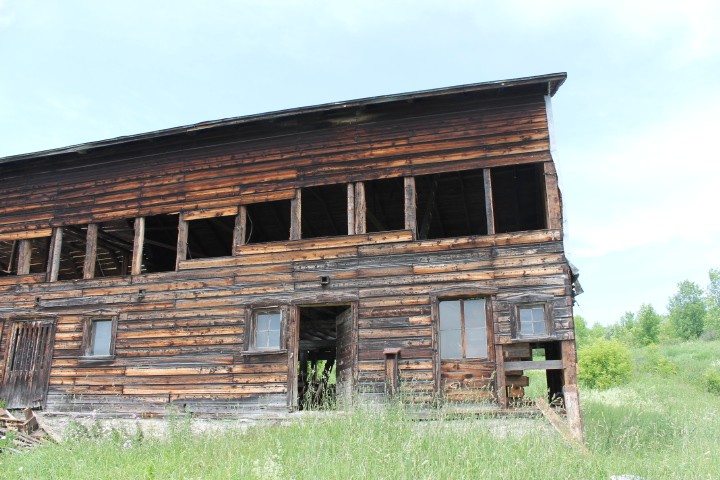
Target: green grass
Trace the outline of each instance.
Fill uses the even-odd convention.
[[[24,454],[0,454],[0,478],[25,479],[140,479],[151,478],[174,479],[211,478],[271,479],[276,478],[447,479],[608,479],[611,475],[632,474],[647,479],[685,479],[720,478],[720,397],[705,390],[702,373],[720,358],[720,342],[701,342],[660,347],[660,354],[678,365],[677,374],[651,372],[646,350],[637,351],[635,374],[629,385],[604,391],[581,391],[586,435],[590,455],[584,455],[544,429],[497,438],[489,432],[487,420],[413,422],[402,408],[359,409],[351,414],[305,420],[285,426],[251,428],[246,434],[234,429],[221,434],[191,435],[187,422],[174,421],[167,437],[161,440],[147,438],[127,442],[128,437],[118,433],[98,439],[84,438],[38,448]]]

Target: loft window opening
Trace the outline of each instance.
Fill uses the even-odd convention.
[[[221,216],[209,218],[188,221],[187,258],[192,259],[215,257],[232,256],[233,234],[236,216]]]
[[[415,177],[415,181],[417,200],[417,225],[418,239],[432,239],[487,234],[487,226],[483,169],[425,175]]]
[[[74,226],[63,226],[63,235],[60,253],[60,262],[58,274],[58,280],[65,280],[82,279],[84,276],[84,268],[87,245],[87,225]],[[119,268],[123,266],[122,261],[120,261]]]
[[[400,230],[405,227],[404,186],[404,178],[391,178],[364,182],[366,205],[366,232],[377,232],[393,230]]]
[[[246,232],[243,244],[253,244],[280,241],[287,241],[290,237],[291,221],[290,217],[291,207],[291,200],[279,200],[247,205],[246,208]]]
[[[150,273],[174,271],[176,266],[178,233],[178,214],[162,214],[160,215],[148,216],[144,218],[144,230],[145,234],[143,240],[142,273]]]
[[[347,194],[347,184],[335,184],[303,188],[301,199],[301,238],[313,238],[348,235]]]
[[[486,299],[460,299],[458,300],[443,300],[439,301],[440,359],[488,358],[488,340],[486,306]]]
[[[0,241],[0,276],[31,274],[43,273],[47,271],[48,256],[50,241],[50,237],[40,237],[21,240]],[[24,260],[19,258],[24,255]]]
[[[100,278],[129,275],[133,252],[134,228],[134,219],[121,219],[97,223],[97,231],[96,250],[94,266],[87,265],[88,269],[93,269],[89,278]],[[64,239],[68,236],[64,231]]]
[[[492,188],[492,198],[496,233],[502,233],[541,229],[546,228],[545,192],[543,163],[519,165],[504,167],[491,168]]]

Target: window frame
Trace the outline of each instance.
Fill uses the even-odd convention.
[[[438,296],[433,299],[433,318],[435,326],[435,351],[438,362],[467,361],[494,361],[494,343],[492,321],[492,296],[486,292],[473,294],[466,292],[454,292],[449,294]],[[444,358],[441,351],[440,306],[440,302],[451,301],[467,301],[470,300],[485,300],[485,326],[486,356],[482,357],[467,357],[467,351],[463,352],[464,357],[450,358]],[[467,334],[461,328],[461,336],[464,345]],[[461,318],[461,325],[465,322]]]
[[[118,315],[93,315],[87,317],[84,322],[83,331],[83,339],[81,347],[81,360],[111,360],[115,358],[115,346],[116,342]],[[93,341],[94,323],[101,321],[110,321],[110,334],[109,355],[94,355],[90,352],[93,346]]]
[[[248,309],[246,321],[245,348],[245,352],[260,353],[264,353],[269,352],[274,353],[286,351],[285,345],[286,341],[287,307],[274,305],[266,305],[253,307]],[[276,312],[280,314],[280,327],[279,345],[276,347],[257,347],[256,343],[257,325],[257,320],[258,314]]]
[[[511,306],[511,318],[512,336],[513,340],[519,340],[523,341],[541,339],[548,339],[555,338],[553,314],[552,300],[541,297],[528,296],[521,301],[513,302]],[[524,308],[532,308],[535,307],[542,307],[544,311],[545,334],[532,334],[522,333],[521,326],[520,310]]]

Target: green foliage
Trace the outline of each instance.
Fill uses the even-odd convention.
[[[636,344],[643,345],[647,345],[656,343],[659,341],[661,317],[650,304],[643,304],[640,308],[637,314],[637,324],[634,331],[634,338]]]
[[[663,355],[658,346],[653,344],[649,346],[645,349],[645,361],[642,367],[644,370],[648,370],[665,377],[676,375],[679,371],[677,364]]]
[[[579,374],[579,381],[588,388],[605,389],[626,383],[632,374],[632,366],[630,352],[626,345],[616,340],[599,339],[578,351]]]
[[[716,395],[720,395],[720,371],[713,369],[706,371],[704,376],[704,380],[707,391]]]
[[[591,328],[588,328],[586,321],[581,315],[574,315],[574,327],[576,342],[579,347],[590,343],[596,339],[601,338],[606,334],[606,328],[596,322]]]
[[[668,306],[669,317],[677,336],[683,340],[687,340],[697,338],[703,333],[704,325],[704,319],[706,312],[706,305],[703,296],[703,292],[701,288],[693,282],[687,280],[678,284],[678,292],[670,298]]]

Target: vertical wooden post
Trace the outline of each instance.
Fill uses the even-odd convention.
[[[286,325],[286,347],[288,354],[288,384],[287,388],[288,396],[288,406],[290,411],[296,410],[298,406],[298,366],[299,344],[299,314],[297,306],[292,306],[286,309],[286,316],[287,320]]]
[[[178,219],[178,237],[177,241],[176,264],[176,270],[178,270],[180,262],[187,258],[187,251],[188,229],[188,222],[184,218],[184,214],[181,212]]]
[[[405,229],[411,231],[413,239],[417,240],[417,219],[415,177],[404,177],[404,190],[405,222]]]
[[[502,344],[496,344],[495,349],[496,375],[496,382],[497,398],[498,402],[502,408],[506,408],[508,405],[506,378],[504,360],[504,349]]]
[[[558,183],[557,173],[553,162],[544,162],[545,191],[546,205],[546,214],[547,228],[551,229],[562,230],[562,205]]]
[[[17,267],[17,275],[25,275],[30,273],[31,260],[32,252],[32,241],[29,239],[20,240],[18,256]]]
[[[397,394],[399,387],[399,366],[400,348],[384,348],[385,364],[385,392],[387,398],[392,398]]]
[[[583,431],[583,427],[580,409],[579,393],[577,383],[577,363],[576,346],[574,340],[567,340],[561,342],[564,381],[563,391],[565,407],[569,426],[582,442],[584,438]]]
[[[238,209],[238,213],[235,219],[235,224],[233,232],[232,255],[234,256],[238,255],[238,248],[245,244],[246,239],[247,221],[247,207],[244,205],[240,205]]]
[[[363,182],[357,182],[355,185],[355,234],[361,234],[366,233],[366,204],[364,184]]]
[[[491,235],[495,234],[495,227],[492,189],[491,172],[489,168],[485,168],[483,171],[484,183],[486,216],[487,226],[487,234]]]
[[[134,236],[132,258],[131,275],[137,275],[142,272],[142,265],[145,231],[145,217],[136,217],[134,224]]]
[[[86,248],[83,269],[83,279],[90,279],[94,278],[97,250],[98,224],[89,224],[87,228],[86,241]]]
[[[48,281],[53,282],[58,280],[60,267],[62,240],[63,232],[62,227],[56,227],[53,233],[49,255],[50,259],[48,263],[49,267],[48,277]]]
[[[355,187],[353,183],[347,183],[347,223],[348,235],[353,235],[356,233],[355,226],[355,209],[356,211],[355,202]]]
[[[291,217],[290,240],[297,240],[302,238],[302,212],[301,208],[302,204],[301,189],[297,188],[296,190],[295,197],[291,201]]]

